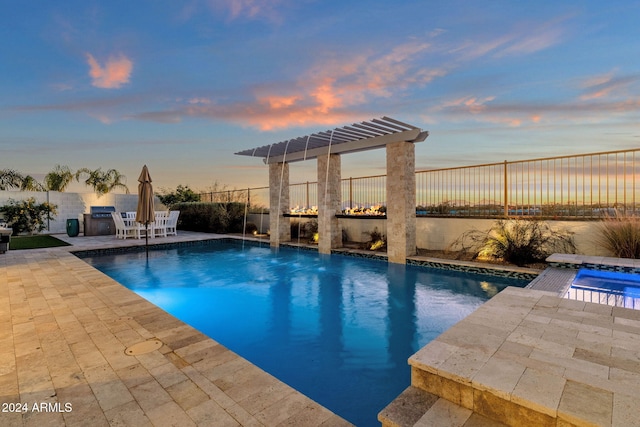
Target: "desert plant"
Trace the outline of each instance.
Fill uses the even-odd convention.
[[[369,236],[368,241],[364,243],[365,249],[374,251],[379,250],[384,250],[387,245],[387,241],[386,236],[379,232],[377,227],[372,231],[362,233]]]
[[[245,234],[249,234],[256,235],[258,234],[258,230],[257,226],[253,223],[251,222],[247,222],[245,226]]]
[[[233,202],[238,203],[246,203],[248,200],[246,188],[240,190],[235,188],[231,189],[226,184],[222,184],[216,181],[200,195],[202,201],[225,203],[229,203]]]
[[[519,219],[515,220],[497,220],[489,231],[471,230],[464,233],[451,245],[450,250],[459,248],[466,252],[472,252],[474,258],[499,259],[518,265],[544,261],[550,255],[555,252],[574,253],[576,249],[572,232],[552,230],[546,223],[537,220]]]
[[[317,220],[313,219],[304,224],[304,235],[308,237],[318,233],[318,224]]]
[[[627,217],[620,215],[606,217],[598,226],[598,234],[596,238],[597,244],[612,253],[614,256],[622,258],[632,258],[636,259],[640,258],[640,218],[634,217]]]
[[[30,235],[45,229],[47,220],[53,220],[57,212],[57,206],[48,202],[40,203],[36,203],[36,199],[32,197],[25,200],[17,201],[9,199],[7,205],[0,207],[0,211],[4,216],[5,220],[10,224],[13,229],[13,234],[26,232]]]

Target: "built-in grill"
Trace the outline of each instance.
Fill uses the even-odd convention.
[[[92,218],[111,218],[111,213],[116,211],[114,206],[91,206],[90,209],[90,214]]]
[[[115,234],[115,225],[111,213],[116,211],[114,206],[90,206],[90,213],[84,214],[83,218],[84,224],[84,235],[87,236],[106,235]]]

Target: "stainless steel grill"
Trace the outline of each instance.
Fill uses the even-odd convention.
[[[90,212],[91,218],[111,218],[111,213],[116,211],[114,206],[91,206],[90,208]]]

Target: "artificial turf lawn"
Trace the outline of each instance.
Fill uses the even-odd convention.
[[[9,250],[16,250],[29,249],[44,248],[62,246],[69,246],[70,244],[49,235],[35,235],[33,236],[12,236],[9,245]]]

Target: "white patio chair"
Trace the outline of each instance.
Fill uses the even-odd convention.
[[[111,215],[114,221],[115,226],[116,230],[116,238],[120,238],[125,239],[129,237],[136,237],[137,227],[127,224],[124,220],[119,212],[112,212]]]
[[[179,217],[180,211],[170,211],[166,226],[166,235],[168,236],[173,235],[177,235],[177,222]]]
[[[125,212],[124,219],[125,223],[129,225],[133,225],[135,224],[136,212]]]
[[[168,211],[155,211],[155,220],[153,224],[153,231],[149,236],[158,237],[167,237],[167,231]]]
[[[147,227],[143,224],[136,222],[136,211],[125,212],[125,217],[124,219],[125,223],[133,227],[135,231],[135,237],[138,239],[145,237],[145,233],[149,233],[149,237],[152,238],[154,237],[154,222],[149,223]]]

